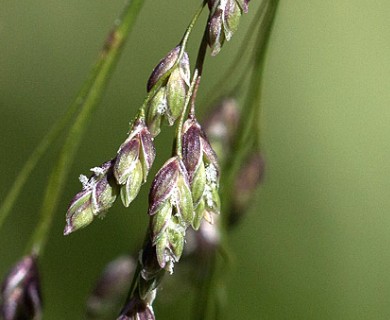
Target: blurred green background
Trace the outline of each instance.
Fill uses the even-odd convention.
[[[267,163],[265,180],[252,209],[245,220],[230,236],[234,264],[228,280],[228,319],[390,319],[390,125],[390,2],[385,0],[289,1],[281,0],[266,62],[263,96],[263,143]],[[118,202],[103,221],[96,221],[86,229],[67,237],[62,236],[66,208],[69,201],[80,188],[77,176],[113,156],[126,136],[128,125],[145,96],[146,81],[153,67],[179,40],[199,1],[149,0],[145,5],[100,107],[94,116],[72,170],[53,225],[47,250],[41,264],[45,301],[46,319],[83,319],[85,299],[103,266],[119,254],[139,249],[146,223],[147,187],[129,209],[125,210]],[[0,0],[0,151],[0,201],[2,200],[24,162],[55,120],[61,116],[84,80],[113,21],[122,8],[123,0],[50,0],[22,1]],[[1,277],[18,260],[35,225],[49,170],[60,146],[56,144],[34,172],[11,216],[0,233],[0,273]],[[251,12],[243,18],[239,31],[216,58],[208,57],[199,96],[201,100],[226,68],[237,50],[259,3],[251,0]],[[191,296],[184,295],[178,287],[181,296],[177,302],[172,292],[161,291],[155,307],[158,319],[186,319],[190,310]],[[160,165],[169,155],[170,130],[156,141]],[[192,61],[204,26],[198,26],[190,45]]]

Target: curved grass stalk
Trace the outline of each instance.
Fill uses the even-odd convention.
[[[194,105],[197,92],[199,86],[202,73],[205,56],[207,49],[207,42],[205,34],[204,34],[199,48],[197,60],[196,65],[194,70],[193,79],[186,98],[185,105],[181,114],[177,128],[176,135],[176,154],[180,157],[182,157],[182,129],[185,119],[186,112],[189,104],[191,103],[191,109],[190,111],[193,115],[195,111],[195,107]]]
[[[204,62],[205,56],[207,49],[207,43],[205,34],[204,34],[198,51],[197,60],[192,77],[191,81],[185,100],[183,109],[178,120],[178,124],[176,128],[174,147],[174,152],[178,157],[182,158],[182,146],[181,140],[183,124],[189,105],[192,113],[194,110],[194,95],[196,95],[197,88],[199,84]],[[192,30],[198,19],[203,9],[207,2],[208,1],[204,0],[201,6],[193,17],[181,41],[182,49],[178,59],[176,60],[180,61],[180,55],[184,54],[185,47]],[[132,282],[129,289],[126,301],[128,301],[136,294],[137,288],[139,285],[139,278],[142,270],[142,266],[139,260],[136,269],[134,273]],[[144,113],[144,109],[152,95],[149,93],[139,111]],[[148,226],[145,236],[144,247],[147,246],[150,236],[150,230]],[[151,91],[157,91],[162,81],[161,78],[154,86]]]
[[[71,106],[75,105],[80,107],[81,109],[69,131],[57,161],[54,166],[49,179],[43,201],[40,213],[40,222],[33,235],[27,249],[33,251],[36,255],[40,254],[43,250],[55,211],[66,181],[67,176],[83,136],[86,130],[88,121],[101,99],[102,95],[115,68],[124,44],[134,25],[137,17],[143,5],[144,0],[129,0],[126,4],[120,19],[117,20],[104,45],[99,57],[88,78]]]
[[[26,182],[32,172],[41,158],[47,151],[52,144],[59,136],[70,122],[73,116],[76,112],[79,106],[79,103],[72,103],[65,114],[49,131],[34,150],[27,160],[19,173],[1,205],[0,210],[0,230],[9,215]]]
[[[252,31],[255,30],[264,13],[264,9],[268,1],[264,0],[260,5],[253,20],[252,20],[244,37],[240,48],[229,67],[224,74],[220,79],[209,91],[206,96],[203,100],[201,104],[204,105],[203,101],[206,101],[206,105],[211,103],[216,99],[223,94],[225,89],[229,83],[233,82],[233,77],[240,79],[235,87],[230,91],[235,91],[239,89],[242,85],[246,76],[247,67],[252,63],[251,58],[246,64],[247,66],[243,68],[242,61],[247,55],[245,54],[250,53],[249,46],[253,37],[256,33]],[[237,78],[237,70],[243,69],[243,74]]]
[[[245,157],[248,151],[255,147],[260,148],[260,129],[259,125],[261,110],[261,93],[264,63],[270,36],[278,4],[278,0],[269,0],[267,6],[266,12],[260,25],[257,41],[256,41],[254,66],[252,70],[248,92],[244,105],[236,136],[232,150],[235,150],[234,154],[231,154],[224,169],[225,174],[221,184],[223,188],[221,202],[226,204],[229,200],[232,191],[233,182],[240,165]]]
[[[222,213],[229,207],[229,203],[234,186],[234,181],[240,164],[247,153],[255,143],[259,143],[259,138],[252,139],[249,134],[258,135],[258,124],[260,113],[259,109],[260,105],[261,91],[261,84],[263,76],[263,68],[268,44],[278,4],[278,0],[268,0],[266,3],[266,11],[261,22],[255,48],[255,60],[254,67],[252,72],[248,94],[243,110],[234,146],[232,150],[236,150],[229,157],[223,170],[221,185],[221,202],[223,206]],[[227,258],[219,255],[225,251],[230,252],[226,248],[227,244],[226,229],[226,222],[229,218],[221,214],[221,241],[205,271],[206,275],[205,282],[199,288],[196,298],[195,305],[196,309],[193,315],[193,320],[224,319],[224,314],[220,299],[212,293],[223,276],[220,271],[220,267],[226,264],[223,260]],[[250,132],[255,129],[255,133]]]

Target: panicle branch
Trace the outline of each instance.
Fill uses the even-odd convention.
[[[239,116],[236,112],[234,102],[230,101],[232,108],[219,110],[219,116],[211,116],[207,130],[211,138],[219,143],[215,152],[206,134],[196,117],[196,99],[207,50],[210,46],[212,56],[218,55],[225,41],[229,41],[238,28],[241,16],[248,11],[249,0],[203,0],[188,26],[181,40],[157,65],[152,72],[146,84],[147,95],[131,127],[129,134],[112,159],[93,169],[90,177],[80,176],[82,188],[71,200],[66,215],[64,236],[87,226],[97,217],[102,217],[112,207],[119,195],[124,206],[128,207],[138,195],[142,185],[146,183],[156,156],[154,140],[161,131],[164,123],[177,128],[173,143],[175,147],[172,155],[157,172],[151,184],[148,210],[149,222],[144,243],[135,268],[135,263],[126,264],[128,270],[121,269],[123,261],[112,264],[102,278],[88,303],[90,314],[101,312],[105,305],[104,299],[115,299],[124,288],[111,286],[110,282],[128,280],[130,274],[134,274],[125,306],[117,319],[154,320],[153,302],[165,273],[172,274],[175,265],[183,255],[187,232],[198,231],[198,242],[213,248],[213,255],[220,246],[223,230],[220,220],[221,202],[219,191],[221,178],[221,171],[217,153],[225,160],[222,151],[233,152],[233,142],[241,138],[235,135]],[[1,311],[5,320],[22,319],[41,319],[41,295],[35,253],[23,258],[12,270],[3,284]],[[245,210],[260,179],[255,174],[260,162],[259,154],[255,153],[242,170],[234,186],[245,191],[238,200],[233,198],[235,210]],[[209,12],[192,77],[187,45],[190,35],[207,3]],[[101,59],[106,59],[112,47],[119,51],[122,45],[124,35],[120,28],[111,34],[101,54]],[[66,155],[62,154],[57,167],[64,170],[59,175],[54,171],[48,195],[57,181],[63,183],[67,167],[63,163]],[[73,131],[81,135],[83,126],[93,107],[92,101],[89,112],[83,114]],[[204,287],[209,287],[215,265],[213,256],[207,272],[210,278]],[[64,149],[74,154],[76,147],[70,147],[70,137]],[[55,208],[55,204],[51,204],[50,210]]]

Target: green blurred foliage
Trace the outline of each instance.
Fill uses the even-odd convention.
[[[390,107],[390,2],[384,0],[298,1],[280,1],[265,68],[263,95],[263,142],[266,159],[266,178],[251,212],[243,222],[230,236],[234,264],[227,279],[227,319],[390,319],[390,273],[390,213]],[[119,254],[139,250],[146,226],[147,187],[129,209],[124,209],[118,202],[103,221],[96,221],[86,229],[67,237],[62,236],[66,206],[80,186],[76,177],[113,156],[126,135],[128,124],[145,95],[146,81],[153,67],[179,40],[199,1],[147,1],[98,112],[94,116],[71,173],[56,216],[45,256],[41,263],[45,301],[46,319],[82,319],[86,297],[103,266]],[[123,5],[123,1],[40,0],[23,2],[2,0],[0,4],[0,136],[1,158],[0,202],[25,160],[55,120],[62,115],[85,78],[114,19]],[[33,174],[13,212],[0,234],[0,275],[4,274],[21,255],[36,222],[47,177],[59,147],[55,145]],[[216,58],[207,58],[199,99],[205,96],[237,51],[258,3],[252,0],[249,14],[243,18],[241,28]],[[191,298],[180,285],[176,288],[166,287],[160,294],[155,309],[159,319],[180,319],[191,311]],[[169,156],[171,129],[157,139],[158,165]],[[193,61],[203,27],[199,25],[191,41],[190,52]]]

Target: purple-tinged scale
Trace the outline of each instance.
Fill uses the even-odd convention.
[[[64,235],[67,235],[79,229],[87,226],[94,220],[95,216],[101,215],[112,206],[118,194],[118,187],[114,181],[113,172],[113,167],[115,159],[103,163],[100,167],[97,167],[90,170],[94,173],[88,180],[82,176],[80,180],[83,185],[83,190],[77,194],[71,201],[66,214],[66,226],[64,230]]]
[[[173,191],[176,186],[177,180],[180,173],[179,170],[179,163],[177,157],[172,157],[174,158],[169,159],[157,173],[155,178],[152,184],[149,196],[150,207],[149,210],[149,214],[152,215],[156,213],[155,211],[160,204],[164,201],[170,197]]]
[[[134,297],[130,299],[130,300],[127,304],[122,311],[120,316],[116,319],[119,320],[155,320],[155,318],[152,306],[148,304],[139,298],[138,297]]]
[[[17,264],[13,266],[11,270],[5,278],[2,284],[1,295],[1,299],[2,303],[0,308],[2,317],[5,320],[32,319],[41,319],[42,314],[40,282],[36,258],[34,255],[29,255],[22,258]]]
[[[182,47],[178,46],[173,49],[161,60],[160,61],[154,69],[147,83],[147,92],[149,92],[153,87],[160,79],[163,76],[174,66],[178,59],[181,48]]]
[[[114,166],[114,174],[118,184],[121,185],[121,198],[124,205],[128,207],[138,194],[142,184],[146,182],[149,171],[155,159],[155,150],[152,137],[147,127],[143,118],[138,118],[135,122],[129,136],[119,149]]]

